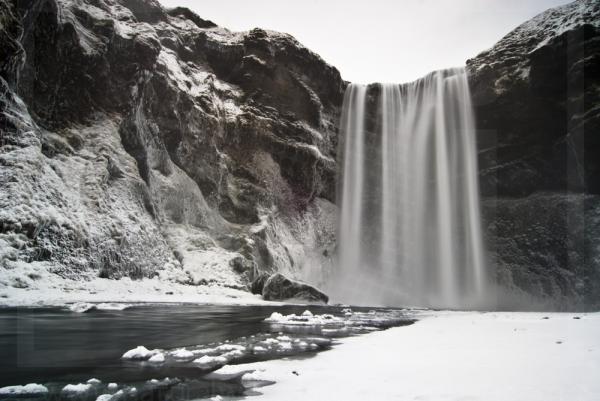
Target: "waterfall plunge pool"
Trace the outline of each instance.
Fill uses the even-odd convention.
[[[95,400],[102,394],[118,395],[112,399],[141,400],[181,400],[200,399],[217,395],[228,396],[252,395],[252,388],[272,383],[257,380],[243,381],[240,374],[229,377],[216,377],[209,374],[222,366],[283,358],[305,358],[335,346],[336,339],[413,323],[412,311],[399,309],[307,305],[259,306],[206,305],[175,304],[133,305],[123,310],[104,310],[92,309],[84,313],[76,313],[66,308],[0,308],[0,399],[73,400]],[[42,384],[49,392],[34,394],[17,394],[28,383]],[[121,358],[129,350],[130,359]],[[18,386],[11,390],[6,386]]]

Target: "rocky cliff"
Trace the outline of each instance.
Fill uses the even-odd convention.
[[[506,292],[500,302],[508,306],[522,304],[531,305],[531,295],[544,306],[574,308],[600,308],[600,142],[598,134],[600,126],[600,3],[593,0],[581,0],[547,11],[516,28],[493,47],[467,62],[477,118],[481,192],[484,198],[485,217],[492,264],[497,270],[497,279]]]
[[[315,277],[313,266],[327,265],[334,242],[335,224],[334,190],[337,123],[344,87],[338,71],[288,35],[258,29],[235,34],[182,8],[166,10],[154,0],[1,0],[0,183],[0,286],[7,288],[41,289],[48,275],[84,281],[96,278],[154,278],[187,284],[212,284],[243,289],[258,272],[281,271],[300,278]]]
[[[193,286],[216,285],[243,289],[263,272],[281,272],[319,284],[327,270],[335,247],[335,189],[338,122],[345,84],[336,70],[288,35],[256,29],[239,33],[230,32],[184,8],[164,9],[154,0],[0,0],[0,296],[10,298],[17,291],[43,290],[57,278],[91,283],[98,278],[150,279]],[[480,173],[490,260],[502,289],[499,303],[507,307],[600,308],[600,138],[600,98],[600,7],[597,1],[581,0],[546,12],[518,27],[493,47],[467,62],[477,119]]]

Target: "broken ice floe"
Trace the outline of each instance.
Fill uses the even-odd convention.
[[[342,316],[335,316],[331,314],[314,314],[309,310],[304,311],[301,315],[292,314],[286,315],[277,312],[273,312],[265,321],[275,328],[289,332],[308,332],[318,334],[329,337],[337,337],[363,333],[411,323],[413,319],[407,319],[405,315],[401,315],[400,311],[390,310],[377,311],[373,310],[366,312],[356,312],[349,308],[345,308],[341,310]]]
[[[121,311],[129,308],[134,305],[129,304],[119,303],[96,303],[79,302],[72,304],[66,306],[71,311],[77,313],[84,313],[95,310],[114,311]]]
[[[44,394],[48,393],[48,388],[43,385],[35,383],[28,383],[30,384],[23,385],[9,386],[0,388],[0,395],[6,395],[4,396],[13,395],[23,395],[23,396],[27,395]]]

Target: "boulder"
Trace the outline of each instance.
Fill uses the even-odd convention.
[[[262,295],[264,286],[267,280],[269,279],[270,275],[266,273],[260,273],[252,282],[250,286],[250,289],[253,294],[257,294]]]
[[[315,302],[320,302],[327,303],[329,297],[314,287],[305,283],[289,279],[280,273],[276,273],[269,277],[267,281],[265,282],[262,293],[265,300],[278,300],[297,299]]]

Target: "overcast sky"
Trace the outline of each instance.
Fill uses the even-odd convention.
[[[437,69],[464,65],[465,61],[491,46],[508,32],[523,22],[548,8],[569,2],[564,0],[160,0],[166,7],[185,6],[193,10],[201,17],[212,21],[233,31],[242,31],[257,27],[290,33],[328,62],[338,68],[345,80],[362,83],[377,82],[404,82],[411,81]]]

